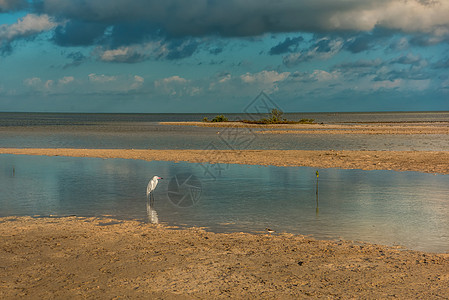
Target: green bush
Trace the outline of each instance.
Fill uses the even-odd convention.
[[[266,120],[268,123],[272,124],[279,123],[283,121],[286,121],[286,119],[282,119],[283,112],[280,110],[276,109],[272,109],[270,114],[271,114],[270,118],[268,120],[264,119],[262,120]]]
[[[298,121],[290,121],[282,117],[284,113],[280,110],[276,109],[272,109],[268,118],[264,118],[257,120],[242,120],[243,123],[254,124],[312,124],[314,123],[314,119],[304,119],[304,118]]]
[[[212,119],[211,122],[228,122],[228,118],[227,118],[223,115],[218,115]]]
[[[303,119],[305,118],[301,119],[297,122],[299,123],[304,124],[310,124],[314,123],[314,119]]]

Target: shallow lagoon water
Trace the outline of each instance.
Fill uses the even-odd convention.
[[[449,139],[447,135],[413,135],[413,139],[408,135],[365,135],[281,134],[256,134],[255,130],[241,129],[234,133],[233,129],[159,125],[159,121],[199,121],[205,116],[213,118],[214,114],[70,114],[45,113],[0,113],[0,147],[35,148],[72,148],[165,149],[207,149],[212,146],[217,149],[238,149],[317,150],[383,150],[449,151]],[[403,113],[289,113],[285,115],[288,119],[312,118],[319,122],[332,123],[371,122],[431,122],[437,124],[448,121],[449,112],[427,112]],[[226,114],[230,119],[249,118],[244,114]],[[240,143],[241,139],[248,141]],[[267,117],[262,114],[258,117]]]
[[[224,130],[213,128],[202,128],[187,126],[176,126],[152,125],[145,128],[149,130],[123,131],[108,128],[108,132],[99,131],[69,130],[53,129],[49,130],[41,129],[31,130],[27,128],[20,130],[5,130],[0,132],[0,147],[15,148],[82,148],[115,149],[210,149],[210,148],[226,150],[233,149],[282,150],[364,150],[387,151],[449,151],[449,139],[447,135],[438,134],[426,135],[413,135],[413,139],[408,135],[347,135],[339,134],[335,135],[315,134],[260,134],[252,132],[243,132],[237,133],[229,140]],[[248,141],[240,144],[239,140]]]
[[[268,227],[277,231],[311,235],[316,238],[356,240],[391,245],[401,245],[411,249],[445,253],[449,248],[449,176],[410,172],[319,169],[318,200],[316,193],[316,169],[303,167],[269,167],[238,165],[220,165],[140,161],[136,160],[0,155],[0,216],[27,215],[57,215],[97,216],[110,215],[119,219],[136,219],[148,222],[145,191],[149,179],[155,174],[163,177],[154,194],[155,201],[152,207],[161,223],[180,226],[200,226],[216,232],[242,231],[247,232],[262,232]],[[179,183],[193,174],[199,181],[190,181],[194,189],[174,184],[175,177]],[[194,202],[178,202],[180,196],[185,196]]]

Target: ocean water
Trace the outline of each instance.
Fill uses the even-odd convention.
[[[42,113],[0,113],[0,147],[14,147],[23,148],[27,147],[82,148],[171,149],[271,149],[286,150],[290,149],[307,150],[388,150],[449,151],[449,139],[447,135],[412,135],[381,135],[283,135],[259,134],[247,129],[232,129],[159,125],[159,121],[199,121],[205,116],[211,118],[216,114],[64,114]],[[414,112],[412,113],[336,113],[330,114],[322,113],[286,114],[287,119],[313,118],[318,122],[333,123],[331,124],[362,122],[432,122],[436,124],[449,122],[449,112]],[[230,119],[249,118],[244,114],[226,114]]]
[[[137,160],[0,155],[0,216],[68,216],[98,216],[109,215],[118,219],[136,219],[145,222],[156,221],[165,224],[179,226],[200,226],[216,232],[231,232],[236,231],[263,233],[266,227],[282,232],[305,234],[321,239],[345,239],[391,245],[401,245],[410,249],[438,252],[449,252],[449,176],[408,172],[319,169],[318,187],[315,173],[317,169],[301,167],[269,167],[238,165],[220,165],[141,161]],[[145,192],[148,181],[154,174],[163,177],[154,193],[154,204],[149,207]],[[220,173],[214,172],[212,176],[210,171],[219,169]]]

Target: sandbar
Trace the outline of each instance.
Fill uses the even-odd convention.
[[[302,166],[318,168],[329,168],[377,170],[413,171],[429,173],[449,174],[449,151],[362,151],[306,150],[171,150],[131,149],[79,149],[57,148],[0,148],[0,154],[35,155],[80,157],[114,158],[135,159],[150,161],[154,160],[161,161],[171,161],[178,162],[182,161],[196,163],[207,163],[286,166]]]
[[[361,134],[372,135],[387,134],[391,135],[440,134],[449,135],[449,122],[435,122],[381,123],[332,124],[315,123],[313,124],[268,124],[264,125],[256,124],[250,124],[239,122],[217,122],[213,123],[209,122],[161,122],[158,124],[165,125],[207,127],[230,128],[247,128],[261,134]]]

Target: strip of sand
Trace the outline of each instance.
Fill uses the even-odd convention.
[[[247,128],[254,129],[254,132],[264,134],[377,134],[402,134],[406,135],[421,134],[449,134],[449,122],[419,123],[379,123],[357,124],[270,124],[264,125],[254,124],[250,124],[239,122],[218,122],[214,123],[206,122],[160,122],[161,125],[193,126],[202,127],[240,128]]]
[[[331,168],[377,170],[416,171],[430,173],[449,174],[449,151],[438,152],[426,151],[331,151],[283,150],[241,150],[237,151],[231,150],[148,150],[126,149],[78,149],[56,148],[0,148],[0,154],[12,154],[80,157],[115,158],[167,161],[183,161],[197,163],[241,164],[256,165],[291,166],[304,166],[318,168]]]
[[[159,226],[145,224],[135,221],[119,221],[111,219],[79,218],[75,217],[53,218],[10,217],[0,219],[0,299],[16,299],[25,297],[37,299],[119,299],[123,298],[142,299],[209,299],[222,298],[251,299],[355,298],[400,298],[404,299],[449,298],[449,254],[433,254],[376,245],[346,241],[318,241],[304,236],[287,234],[255,235],[242,233],[218,234],[195,228],[182,230],[172,230]]]

